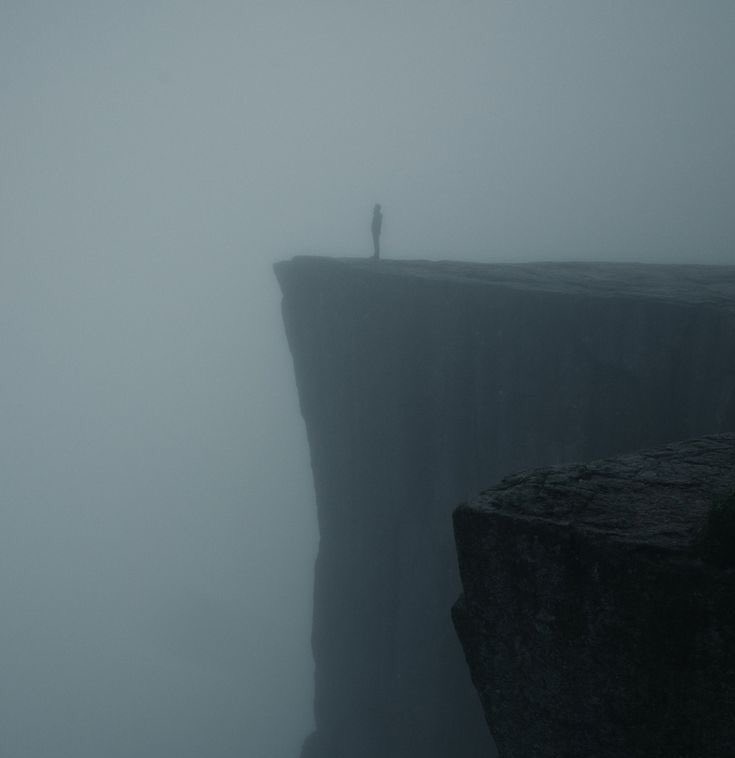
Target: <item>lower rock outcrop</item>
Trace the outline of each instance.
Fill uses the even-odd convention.
[[[735,489],[735,435],[717,435],[584,465],[554,467],[511,476],[454,512],[454,526],[464,593],[453,609],[454,621],[501,758],[722,758],[735,755],[735,571],[722,560],[723,546],[735,555],[735,502],[724,499]]]

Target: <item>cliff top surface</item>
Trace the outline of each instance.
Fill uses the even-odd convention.
[[[279,277],[288,270],[350,275],[358,274],[373,277],[396,277],[413,280],[455,283],[460,284],[605,298],[623,298],[652,299],[696,305],[709,305],[735,312],[735,266],[686,264],[658,264],[586,262],[481,263],[415,260],[381,260],[377,262],[364,258],[334,258],[311,256],[298,256],[290,261],[278,262],[275,267]]]
[[[704,526],[713,499],[729,493],[735,488],[735,433],[708,436],[667,446],[585,464],[558,466],[521,473],[505,478],[495,487],[482,493],[465,506],[477,513],[572,527],[586,534],[597,534],[612,541],[659,547],[666,550],[685,550],[691,545],[693,536]]]

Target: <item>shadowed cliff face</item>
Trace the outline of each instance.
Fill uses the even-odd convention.
[[[450,519],[454,506],[502,476],[518,469],[597,457],[735,427],[735,360],[730,349],[735,333],[730,294],[735,288],[732,268],[559,264],[491,266],[298,258],[275,267],[283,293],[283,310],[311,452],[321,539],[315,574],[313,645],[316,668],[316,732],[304,747],[307,758],[415,755],[466,758],[492,755],[491,740],[448,614],[460,590]]]
[[[731,755],[735,739],[735,572],[712,565],[706,549],[711,507],[735,488],[735,435],[719,435],[583,465],[538,470],[510,477],[455,512],[455,532],[464,593],[452,611],[475,683],[504,758],[629,758],[716,758]],[[732,560],[734,534],[730,528],[727,547]],[[735,523],[734,503],[729,501],[729,523]]]

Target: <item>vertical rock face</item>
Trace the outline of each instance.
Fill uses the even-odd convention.
[[[735,427],[735,360],[731,348],[735,334],[731,292],[735,278],[730,268],[576,265],[492,266],[298,258],[275,267],[283,293],[283,311],[311,453],[321,539],[315,574],[313,637],[316,731],[304,747],[304,758],[384,757],[487,758],[495,753],[448,611],[460,591],[451,525],[452,508],[502,476],[524,468],[595,458]]]
[[[455,530],[464,594],[453,609],[455,623],[502,758],[725,758],[735,751],[735,569],[709,563],[706,538],[727,541],[730,567],[735,565],[735,500],[728,503],[716,529],[727,534],[707,534],[709,508],[735,488],[735,435],[721,435],[593,463],[540,470],[511,477],[455,511]]]

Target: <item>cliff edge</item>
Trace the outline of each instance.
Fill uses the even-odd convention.
[[[456,626],[502,758],[723,758],[732,755],[735,734],[735,497],[735,434],[708,437],[589,464],[544,469],[512,476],[455,511],[454,523],[464,594],[452,610]]]
[[[320,544],[315,573],[313,634],[316,732],[305,745],[304,758],[406,758],[489,758],[495,751],[448,610],[461,592],[450,518],[455,506],[513,471],[603,457],[735,428],[735,271],[732,267],[565,264],[494,265],[311,258],[302,257],[275,265],[283,296],[282,309],[308,438],[317,500]]]

